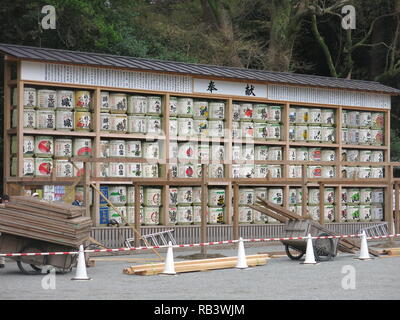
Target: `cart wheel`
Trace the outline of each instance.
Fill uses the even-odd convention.
[[[21,272],[28,275],[37,275],[42,274],[42,268],[39,266],[43,266],[47,264],[45,263],[46,257],[44,256],[34,256],[33,258],[27,257],[20,257],[19,261],[18,259],[17,261],[17,265]],[[29,246],[24,248],[20,251],[23,253],[26,252],[35,252],[39,253],[42,252],[40,248],[34,247]],[[39,263],[36,262],[41,262]]]
[[[288,257],[293,260],[297,260],[301,259],[304,254],[304,252],[300,251],[297,249],[292,247],[287,244],[285,244],[285,250]]]
[[[315,259],[318,261],[326,260],[325,261],[331,260],[334,254],[334,243],[333,239],[316,239],[314,243],[314,249]],[[317,236],[328,236],[330,235],[326,233],[322,233]]]

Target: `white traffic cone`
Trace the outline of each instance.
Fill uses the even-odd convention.
[[[87,276],[86,267],[85,257],[84,252],[83,245],[80,245],[79,250],[78,261],[77,265],[76,276],[70,280],[93,280]]]
[[[358,259],[361,260],[368,260],[372,259],[369,254],[368,246],[367,241],[367,239],[365,231],[363,231],[361,237],[361,244],[360,251]]]
[[[245,252],[243,240],[240,236],[238,250],[238,256],[237,261],[236,268],[240,269],[244,269],[249,267],[248,266]]]
[[[162,273],[163,274],[170,275],[174,275],[176,274],[175,270],[173,252],[172,243],[170,240],[168,244],[169,246],[167,252],[164,269]]]
[[[304,260],[303,264],[317,264],[316,259],[315,261],[314,249],[313,247],[311,234],[308,234],[307,245],[306,249],[306,253],[305,262]]]

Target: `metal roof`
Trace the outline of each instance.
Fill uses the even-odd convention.
[[[376,92],[395,95],[400,95],[400,90],[372,81],[354,80],[338,78],[283,72],[274,72],[262,70],[229,67],[181,62],[139,58],[106,54],[63,50],[57,49],[33,47],[9,44],[0,44],[0,52],[22,60],[31,60],[62,63],[68,63],[84,65],[132,69],[149,71],[162,72],[222,78],[259,81],[271,83],[316,87]]]

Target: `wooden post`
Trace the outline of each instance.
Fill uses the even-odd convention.
[[[234,183],[233,186],[233,233],[233,238],[234,240],[238,240],[240,235],[239,228],[239,187],[238,183]]]
[[[324,194],[325,186],[323,183],[319,183],[319,211],[320,213],[319,218],[319,222],[322,226],[325,222],[324,215]]]
[[[85,216],[87,217],[91,217],[90,212],[90,178],[91,164],[88,162],[84,162],[84,184],[83,188],[84,192],[84,198],[85,212]]]
[[[11,162],[10,155],[10,151],[11,143],[10,145],[11,138],[7,131],[11,128],[11,103],[12,91],[9,85],[9,81],[11,80],[11,71],[10,62],[4,61],[4,100],[3,109],[4,107],[3,116],[4,137],[3,146],[3,194],[9,194],[9,189],[6,181],[10,174],[10,168]]]
[[[201,206],[202,215],[201,217],[200,238],[200,242],[203,243],[207,242],[207,217],[208,209],[207,211],[208,195],[208,187],[207,183],[208,171],[208,165],[204,164],[202,166],[202,175],[201,196],[202,201]],[[201,248],[201,254],[205,256],[206,256],[207,252],[207,248],[203,245]]]
[[[135,209],[134,216],[135,214],[134,221],[134,226],[138,234],[139,235],[134,237],[134,241],[135,247],[139,247],[140,245],[141,228],[140,213],[141,206],[140,195],[140,186],[137,182],[134,186],[135,188],[135,201],[134,205]]]
[[[400,212],[399,193],[400,191],[399,182],[396,182],[395,185],[395,233],[398,234],[400,233]]]
[[[307,178],[307,167],[306,165],[302,165],[302,215],[303,217],[307,215],[307,207],[308,197]]]

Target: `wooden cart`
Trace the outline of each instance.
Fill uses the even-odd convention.
[[[0,236],[0,253],[28,253],[77,251],[77,248],[68,246],[64,246],[46,241],[39,240],[15,235],[2,233]],[[44,268],[48,266],[52,266],[56,268],[57,272],[64,273],[70,272],[77,258],[77,255],[40,255],[36,256],[23,256],[9,257],[16,261],[19,269],[25,274],[33,275],[34,274],[41,274],[45,272]]]

